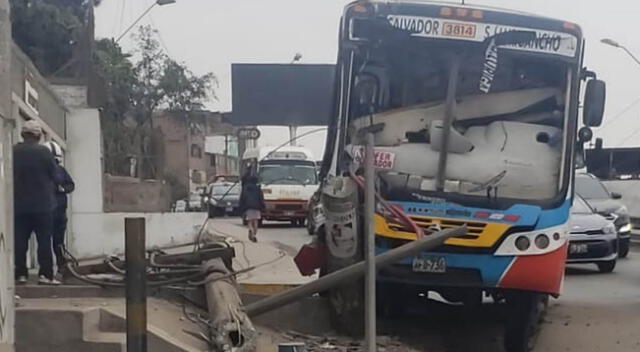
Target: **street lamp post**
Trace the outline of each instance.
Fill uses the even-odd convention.
[[[630,51],[624,46],[612,39],[606,38],[601,40],[602,43],[613,47],[622,49],[623,50],[639,65],[640,65],[640,60]]]
[[[162,6],[175,3],[177,1],[175,0],[157,0],[152,4],[126,29],[115,41],[117,43],[145,16],[157,5]]]
[[[290,143],[288,143],[292,146],[297,146],[297,140],[296,142],[297,136],[297,126],[295,125],[290,125],[289,128],[289,133]],[[290,63],[291,64],[298,62],[302,59],[302,54],[298,52],[296,52]]]

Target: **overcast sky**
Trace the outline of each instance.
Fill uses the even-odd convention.
[[[163,46],[171,57],[186,64],[197,73],[213,72],[218,78],[220,84],[217,90],[218,101],[213,101],[207,106],[213,110],[227,111],[231,109],[231,86],[230,63],[289,63],[296,52],[303,53],[302,63],[335,63],[339,17],[343,8],[351,0],[177,0],[174,4],[155,7],[139,24],[149,24],[159,30]],[[605,122],[602,127],[595,130],[596,136],[603,137],[607,146],[640,145],[640,67],[624,51],[599,43],[601,38],[612,38],[623,44],[632,52],[640,56],[640,43],[636,26],[640,12],[640,0],[473,0],[466,3],[503,7],[571,21],[580,24],[587,40],[586,65],[608,83],[608,91]],[[97,10],[96,37],[116,37],[156,0],[104,0]],[[285,127],[264,128],[260,144],[276,145],[288,140],[288,131]],[[313,150],[319,159],[323,150],[324,134],[315,134],[304,138],[299,142]],[[126,50],[134,50],[128,35],[120,42]]]

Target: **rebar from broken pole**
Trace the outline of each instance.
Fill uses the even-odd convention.
[[[296,301],[302,298],[325,291],[346,281],[362,276],[365,269],[365,263],[362,261],[329,274],[319,279],[287,291],[280,294],[268,297],[246,306],[246,312],[249,317],[254,317],[265,313]],[[377,270],[398,262],[403,259],[434,248],[442,244],[449,238],[466,234],[467,230],[466,226],[461,226],[436,232],[383,253],[375,257],[375,262]]]

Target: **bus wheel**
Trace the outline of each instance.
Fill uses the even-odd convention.
[[[541,320],[543,319],[548,303],[548,295],[528,292],[514,292],[506,295],[507,311],[507,318],[505,322],[505,333],[504,344],[506,352],[529,352],[533,350],[539,332]]]

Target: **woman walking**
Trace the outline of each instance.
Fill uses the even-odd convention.
[[[258,224],[261,219],[261,211],[265,209],[263,192],[258,184],[258,178],[255,176],[249,176],[245,178],[243,187],[241,193],[239,207],[244,214],[244,218],[248,224],[249,232],[249,240],[253,242],[257,242],[256,236],[258,228]]]

